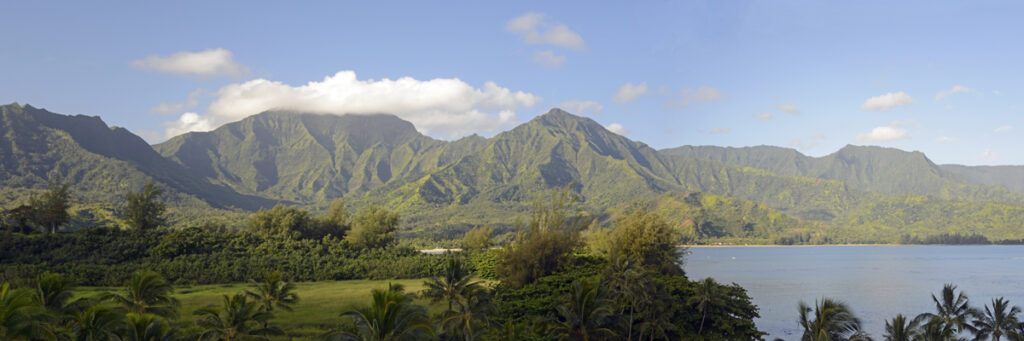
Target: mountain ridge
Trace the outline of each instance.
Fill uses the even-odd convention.
[[[767,146],[736,148],[705,146],[684,146],[662,151],[609,131],[594,120],[556,109],[490,138],[473,135],[454,141],[437,140],[419,133],[412,124],[392,115],[323,115],[281,111],[264,112],[210,131],[187,133],[151,147],[125,129],[108,127],[97,117],[65,116],[30,107],[36,119],[15,119],[14,113],[25,106],[2,106],[4,139],[0,143],[2,186],[12,193],[44,184],[46,174],[67,174],[83,188],[109,194],[125,190],[102,181],[113,178],[133,183],[154,179],[182,195],[210,203],[253,210],[280,202],[323,209],[330,200],[343,197],[351,206],[381,205],[401,212],[405,230],[425,233],[443,226],[475,226],[483,224],[511,227],[516,218],[529,210],[530,202],[560,188],[569,188],[579,199],[579,208],[596,218],[599,225],[611,225],[617,212],[629,203],[648,202],[660,209],[678,207],[689,213],[680,215],[664,211],[677,227],[707,238],[738,238],[807,240],[812,232],[821,240],[892,240],[895,235],[946,232],[983,233],[994,238],[1024,238],[1024,213],[1019,194],[1000,187],[973,183],[947,166],[936,165],[922,153],[888,148],[849,146],[817,159],[791,149]],[[105,170],[95,175],[88,172],[93,168]]]

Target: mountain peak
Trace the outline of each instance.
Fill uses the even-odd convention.
[[[604,128],[600,124],[590,118],[574,115],[559,108],[552,108],[548,112],[533,119],[531,122],[536,122],[544,126],[573,130],[581,128],[594,128],[599,127]]]

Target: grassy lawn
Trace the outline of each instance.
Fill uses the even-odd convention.
[[[389,282],[404,285],[407,293],[417,293],[423,289],[423,278],[413,280],[365,280],[306,282],[298,282],[296,291],[301,301],[293,307],[294,311],[275,310],[276,318],[271,322],[280,326],[291,336],[302,338],[313,338],[340,322],[340,314],[357,307],[369,305],[371,289],[385,289]],[[179,311],[183,329],[191,327],[195,318],[193,311],[208,305],[221,306],[223,295],[232,295],[249,289],[252,284],[244,283],[228,284],[185,286],[177,286],[175,296],[182,303]],[[121,288],[101,287],[80,287],[75,291],[76,297],[94,297],[106,292],[119,291]],[[418,298],[415,303],[427,306],[431,314],[437,314],[444,309],[444,303],[432,304],[427,300]]]

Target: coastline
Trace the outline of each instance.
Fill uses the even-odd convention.
[[[791,245],[769,244],[721,244],[717,245],[699,244],[693,245],[678,245],[678,247],[696,248],[713,247],[811,247],[834,246],[907,246],[903,244],[823,244],[801,245]]]
[[[874,244],[824,244],[802,245],[790,245],[768,244],[732,244],[710,245],[679,245],[676,247],[697,248],[730,247],[815,247],[838,246],[846,247],[863,246],[1002,246],[1003,244],[885,244],[878,243]],[[1016,244],[1005,244],[1007,246],[1012,246]]]

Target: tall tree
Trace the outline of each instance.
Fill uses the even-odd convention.
[[[120,341],[123,335],[127,333],[128,326],[125,319],[125,315],[113,307],[105,304],[94,304],[80,311],[74,312],[71,320],[72,330],[74,334],[74,338],[79,341]]]
[[[73,282],[67,277],[61,274],[47,272],[38,275],[35,279],[35,300],[41,306],[53,317],[62,322],[71,314],[73,310],[69,303],[73,295],[72,291],[74,288]]]
[[[262,209],[251,216],[247,222],[247,228],[254,233],[266,236],[281,236],[289,238],[299,238],[311,230],[315,222],[308,212],[302,209],[279,204],[268,210]]]
[[[222,301],[222,308],[207,307],[194,311],[197,317],[196,325],[204,331],[198,337],[202,340],[222,340],[226,341],[245,340],[269,340],[269,335],[280,335],[285,334],[279,327],[267,324],[269,320],[274,317],[272,313],[261,310],[259,304],[248,300],[246,295],[240,293],[232,296],[224,295]]]
[[[246,291],[247,295],[255,300],[261,311],[271,312],[276,308],[280,308],[287,311],[292,311],[292,305],[298,303],[299,298],[295,291],[296,287],[294,283],[283,281],[281,272],[277,271],[273,271],[266,275],[263,281],[255,283],[253,291]]]
[[[970,307],[967,295],[963,291],[957,292],[957,286],[950,284],[945,284],[938,298],[934,293],[932,297],[936,307],[936,313],[923,313],[918,318],[924,320],[929,320],[934,317],[939,319],[942,323],[942,328],[948,330],[945,334],[957,334],[966,331],[975,332],[974,328],[971,324],[971,319],[977,317],[979,314],[976,309]]]
[[[390,211],[378,206],[373,206],[359,212],[353,219],[353,228],[345,238],[356,246],[369,249],[393,246],[397,240],[396,236],[399,219],[398,213]]]
[[[480,286],[479,282],[472,282],[472,277],[468,269],[465,265],[462,259],[455,255],[447,255],[446,263],[441,276],[434,276],[424,282],[426,288],[423,292],[423,296],[429,298],[434,302],[443,300],[447,301],[448,307],[447,311],[453,311],[453,306],[455,302],[466,297],[467,292],[473,288]]]
[[[680,239],[680,232],[674,229],[663,219],[657,214],[641,209],[637,209],[632,213],[617,220],[616,226],[611,235],[612,247],[611,253],[626,257],[648,269],[665,274],[682,275],[681,263],[684,250],[678,247]]]
[[[485,251],[493,245],[492,239],[493,229],[489,227],[476,227],[466,232],[461,242],[462,249],[466,251]]]
[[[33,216],[36,224],[49,229],[50,233],[56,233],[59,226],[67,223],[70,219],[70,214],[67,212],[70,207],[70,182],[64,182],[62,178],[58,176],[50,181],[46,191],[42,194],[31,199],[31,206],[34,212]]]
[[[133,273],[125,285],[123,294],[108,294],[103,297],[124,307],[127,311],[138,314],[152,314],[169,318],[177,317],[178,300],[171,296],[174,290],[172,285],[158,273],[147,270],[140,270]]]
[[[647,302],[648,292],[647,287],[648,283],[647,279],[641,271],[630,258],[622,257],[618,257],[610,262],[605,271],[606,282],[610,290],[615,296],[618,306],[624,310],[628,309],[629,313],[626,319],[627,329],[626,340],[632,340],[633,330],[633,326],[635,322],[635,314],[642,305]]]
[[[49,318],[43,308],[34,301],[32,293],[24,289],[12,289],[8,283],[1,283],[0,288],[0,340],[28,340],[47,335],[48,331],[41,322]]]
[[[1011,307],[1009,302],[1003,296],[992,300],[991,305],[985,305],[983,314],[979,314],[973,322],[976,339],[984,339],[990,337],[994,341],[999,341],[1003,336],[1015,333],[1018,323],[1017,315],[1021,313],[1021,309],[1015,305]]]
[[[897,316],[885,322],[885,333],[883,337],[885,341],[913,341],[917,340],[922,336],[918,329],[919,320],[915,319],[908,320],[904,315],[898,314]]]
[[[701,315],[701,321],[698,330],[698,334],[702,333],[708,316],[713,310],[717,309],[723,299],[723,295],[720,291],[720,285],[709,277],[701,281],[696,283],[695,294],[688,299],[688,304],[694,305],[697,310]]]
[[[814,307],[807,306],[804,302],[799,302],[799,324],[803,330],[802,341],[821,341],[848,340],[861,332],[861,323],[845,303],[828,298],[822,298],[820,301],[816,301]]]
[[[431,333],[431,327],[428,321],[426,308],[412,304],[412,298],[404,293],[404,286],[389,284],[386,290],[376,289],[372,291],[372,305],[347,312],[342,315],[351,319],[350,328],[331,331],[324,335],[324,339],[331,340],[393,341],[414,340],[423,339]]]
[[[125,195],[126,205],[124,208],[124,216],[129,226],[134,229],[145,230],[156,228],[165,224],[166,220],[164,216],[166,209],[166,204],[161,200],[161,196],[164,194],[163,190],[151,182],[147,182],[140,193],[130,191]]]
[[[569,293],[563,296],[561,304],[557,308],[558,318],[548,320],[548,330],[552,333],[559,335],[561,340],[577,340],[582,341],[599,340],[616,335],[612,330],[604,326],[605,319],[611,314],[609,304],[601,285],[598,281],[578,280],[573,282]]]
[[[125,332],[123,333],[122,340],[129,341],[173,341],[178,339],[178,329],[172,327],[167,323],[154,315],[148,314],[143,314],[127,313],[126,320],[127,327]]]
[[[516,287],[521,287],[554,272],[571,259],[572,252],[579,244],[579,232],[590,224],[592,220],[581,212],[577,211],[575,205],[578,200],[567,185],[563,190],[554,190],[550,202],[541,201],[539,197],[533,201],[529,222],[525,225],[517,221],[517,235],[513,243],[505,251],[502,258],[497,265],[496,270],[502,281]]]
[[[331,235],[337,238],[343,238],[350,229],[350,214],[342,198],[338,198],[333,200],[326,214],[319,219],[317,229],[311,233],[309,237],[318,239],[328,235]]]
[[[645,304],[643,305],[642,318],[637,327],[639,331],[639,340],[646,334],[649,340],[668,340],[669,336],[668,332],[678,330],[673,320],[672,308],[670,303],[672,299],[671,295],[665,292],[664,288],[656,283],[653,282],[649,284],[649,290]]]
[[[441,322],[442,327],[452,339],[460,339],[466,341],[473,341],[488,330],[502,326],[493,318],[499,313],[497,307],[493,304],[490,290],[482,286],[467,286],[456,302],[456,308],[445,313]]]

